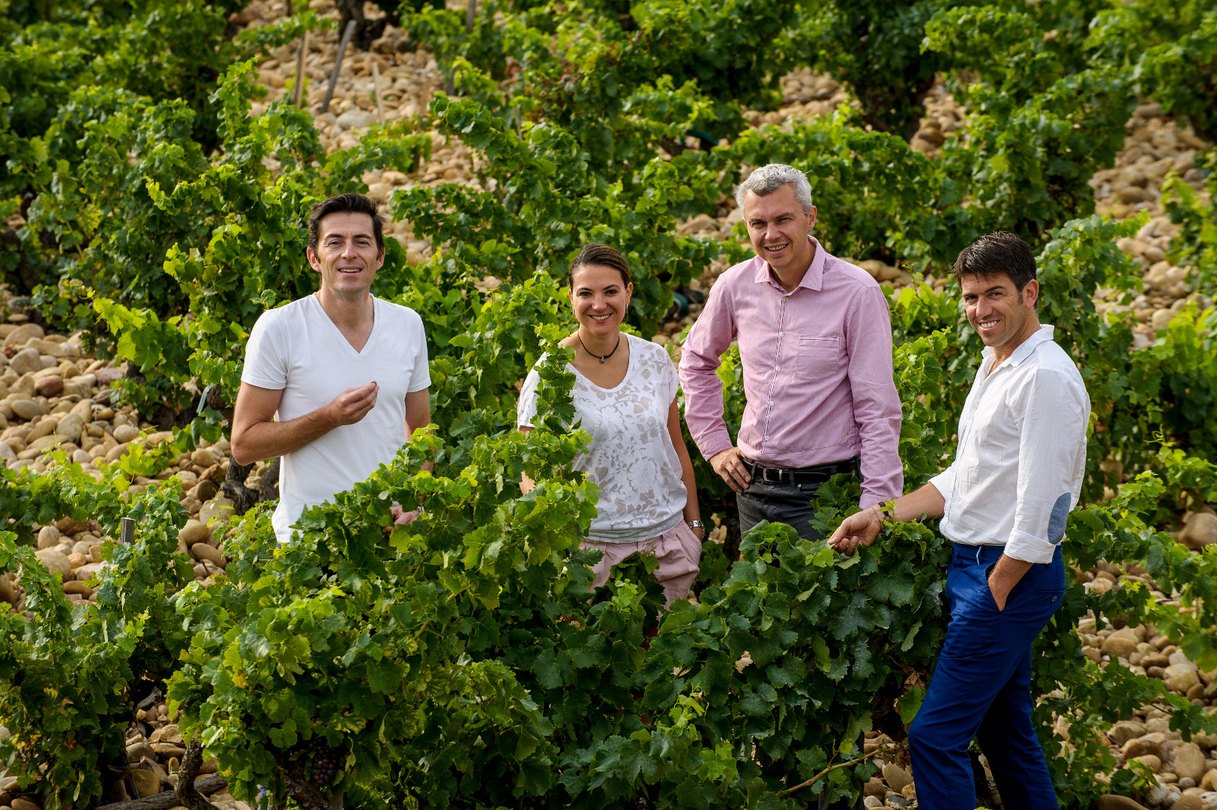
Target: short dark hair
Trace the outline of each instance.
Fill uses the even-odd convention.
[[[1028,283],[1036,278],[1036,264],[1031,249],[1025,241],[1013,233],[999,231],[981,236],[959,254],[953,266],[953,276],[957,281],[966,276],[976,276],[990,278],[1001,275],[1007,275],[1020,292]]]
[[[583,266],[598,265],[607,266],[617,270],[621,274],[624,284],[629,285],[631,282],[630,273],[627,261],[620,251],[608,245],[593,243],[584,246],[572,262],[568,274],[568,286],[573,288],[573,277],[576,270]]]
[[[340,213],[366,214],[372,218],[374,235],[378,252],[384,252],[383,221],[378,212],[376,204],[365,195],[354,193],[343,193],[331,197],[313,206],[307,221],[308,229],[308,247],[316,251],[320,236],[321,220],[328,215]]]

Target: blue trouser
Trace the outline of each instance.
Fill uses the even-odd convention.
[[[955,544],[947,572],[946,593],[950,615],[945,641],[921,708],[908,732],[918,801],[921,810],[975,810],[977,805],[968,749],[974,736],[988,760],[1005,808],[1012,810],[1056,810],[1058,805],[1048,768],[1031,719],[1033,704],[1030,689],[1032,643],[1061,603],[1064,590],[1064,568],[1059,547],[1050,563],[1033,565],[1010,593],[1004,611],[999,611],[987,585],[986,571],[1004,552],[1000,546],[975,547]]]

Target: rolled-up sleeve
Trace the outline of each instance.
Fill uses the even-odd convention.
[[[680,383],[685,397],[685,417],[691,435],[703,457],[708,459],[734,445],[724,420],[723,384],[716,374],[722,356],[736,336],[736,328],[730,298],[723,285],[715,285],[711,289],[704,308],[693,326],[683,347],[679,368]]]
[[[1089,416],[1089,400],[1083,387],[1069,376],[1050,369],[1040,369],[1021,393],[1015,405],[1022,411],[1014,524],[1006,543],[1005,553],[1012,558],[1033,563],[1049,563],[1064,536],[1067,515],[1080,496],[1079,487],[1085,463],[1086,429]]]

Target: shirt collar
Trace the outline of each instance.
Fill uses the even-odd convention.
[[[812,261],[798,286],[800,288],[805,288],[818,291],[822,288],[824,272],[826,261],[826,253],[817,239],[809,234],[807,239],[814,245],[814,253]],[[768,263],[758,255],[754,259],[756,266],[753,278],[754,283],[770,282],[780,287],[781,285],[771,275]]]
[[[1013,367],[1017,367],[1031,355],[1038,346],[1053,339],[1054,326],[1045,324],[1018,346],[1004,364]],[[988,366],[992,362],[994,351],[992,347],[987,346],[982,350],[983,365]]]

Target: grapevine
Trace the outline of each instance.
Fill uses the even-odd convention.
[[[906,480],[920,483],[944,466],[981,346],[961,323],[948,269],[957,251],[984,230],[1011,228],[1035,243],[1044,291],[1040,314],[1081,366],[1094,406],[1084,501],[1071,517],[1065,554],[1073,576],[1061,610],[1036,646],[1037,718],[1062,805],[1083,808],[1104,793],[1149,796],[1145,771],[1112,751],[1111,726],[1152,705],[1187,739],[1217,733],[1208,687],[1180,692],[1118,660],[1089,658],[1083,639],[1114,628],[1149,627],[1205,673],[1217,666],[1217,557],[1182,545],[1188,527],[1217,503],[1214,178],[1212,145],[1196,146],[1194,165],[1173,165],[1161,203],[1175,226],[1160,251],[1187,296],[1148,330],[1135,310],[1148,278],[1125,245],[1144,237],[1148,220],[1096,214],[1096,196],[1144,99],[1210,137],[1217,105],[1213,9],[1195,0],[823,4],[518,0],[400,12],[413,46],[433,55],[446,83],[417,114],[362,127],[342,149],[327,149],[321,118],[259,82],[258,61],[338,33],[326,15],[303,11],[238,33],[234,0],[72,4],[0,0],[1,271],[13,312],[78,338],[89,355],[124,369],[122,380],[92,389],[81,432],[98,431],[97,411],[133,408],[166,433],[83,463],[69,451],[20,449],[0,471],[0,577],[14,585],[14,610],[0,604],[0,766],[17,784],[2,789],[54,809],[114,799],[111,775],[129,770],[124,739],[145,702],[163,691],[184,739],[202,743],[237,797],[252,801],[260,790],[310,806],[340,794],[353,806],[792,807],[854,795],[877,766],[852,746],[862,731],[898,742],[923,690],[944,627],[939,599],[945,543],[933,525],[901,525],[851,561],[773,524],[706,548],[697,599],[663,613],[644,560],[631,561],[596,595],[580,544],[595,508],[596,489],[569,468],[586,437],[570,430],[569,374],[556,340],[570,331],[563,280],[569,258],[588,240],[618,244],[635,272],[630,330],[680,346],[678,310],[744,251],[729,192],[750,167],[781,159],[809,172],[826,249],[888,272]],[[435,424],[368,480],[303,516],[299,543],[278,547],[264,505],[206,527],[186,524],[224,478],[184,480],[181,459],[200,450],[217,470],[227,464],[222,437],[249,329],[260,312],[314,290],[299,222],[311,202],[397,174],[385,212],[408,225],[410,239],[391,239],[375,293],[418,310],[429,330]],[[30,547],[70,524],[107,538],[94,578],[64,585]],[[844,101],[821,116],[773,118],[784,76],[802,68],[832,73]],[[35,388],[3,367],[4,442],[19,422],[55,442],[59,411],[21,418],[11,406]],[[539,428],[524,436],[513,429],[518,383],[545,353]],[[918,128],[930,86],[958,102],[959,125],[931,144]],[[828,531],[857,501],[857,489],[837,481],[820,490],[819,527]],[[421,171],[434,150],[461,149],[470,171],[458,181]],[[724,361],[729,421],[743,410],[737,355]],[[384,517],[393,501],[424,516],[387,534]],[[721,484],[699,463],[703,503],[727,504]],[[385,65],[406,53],[385,40],[370,55]],[[118,543],[122,517],[137,521],[136,542]]]

